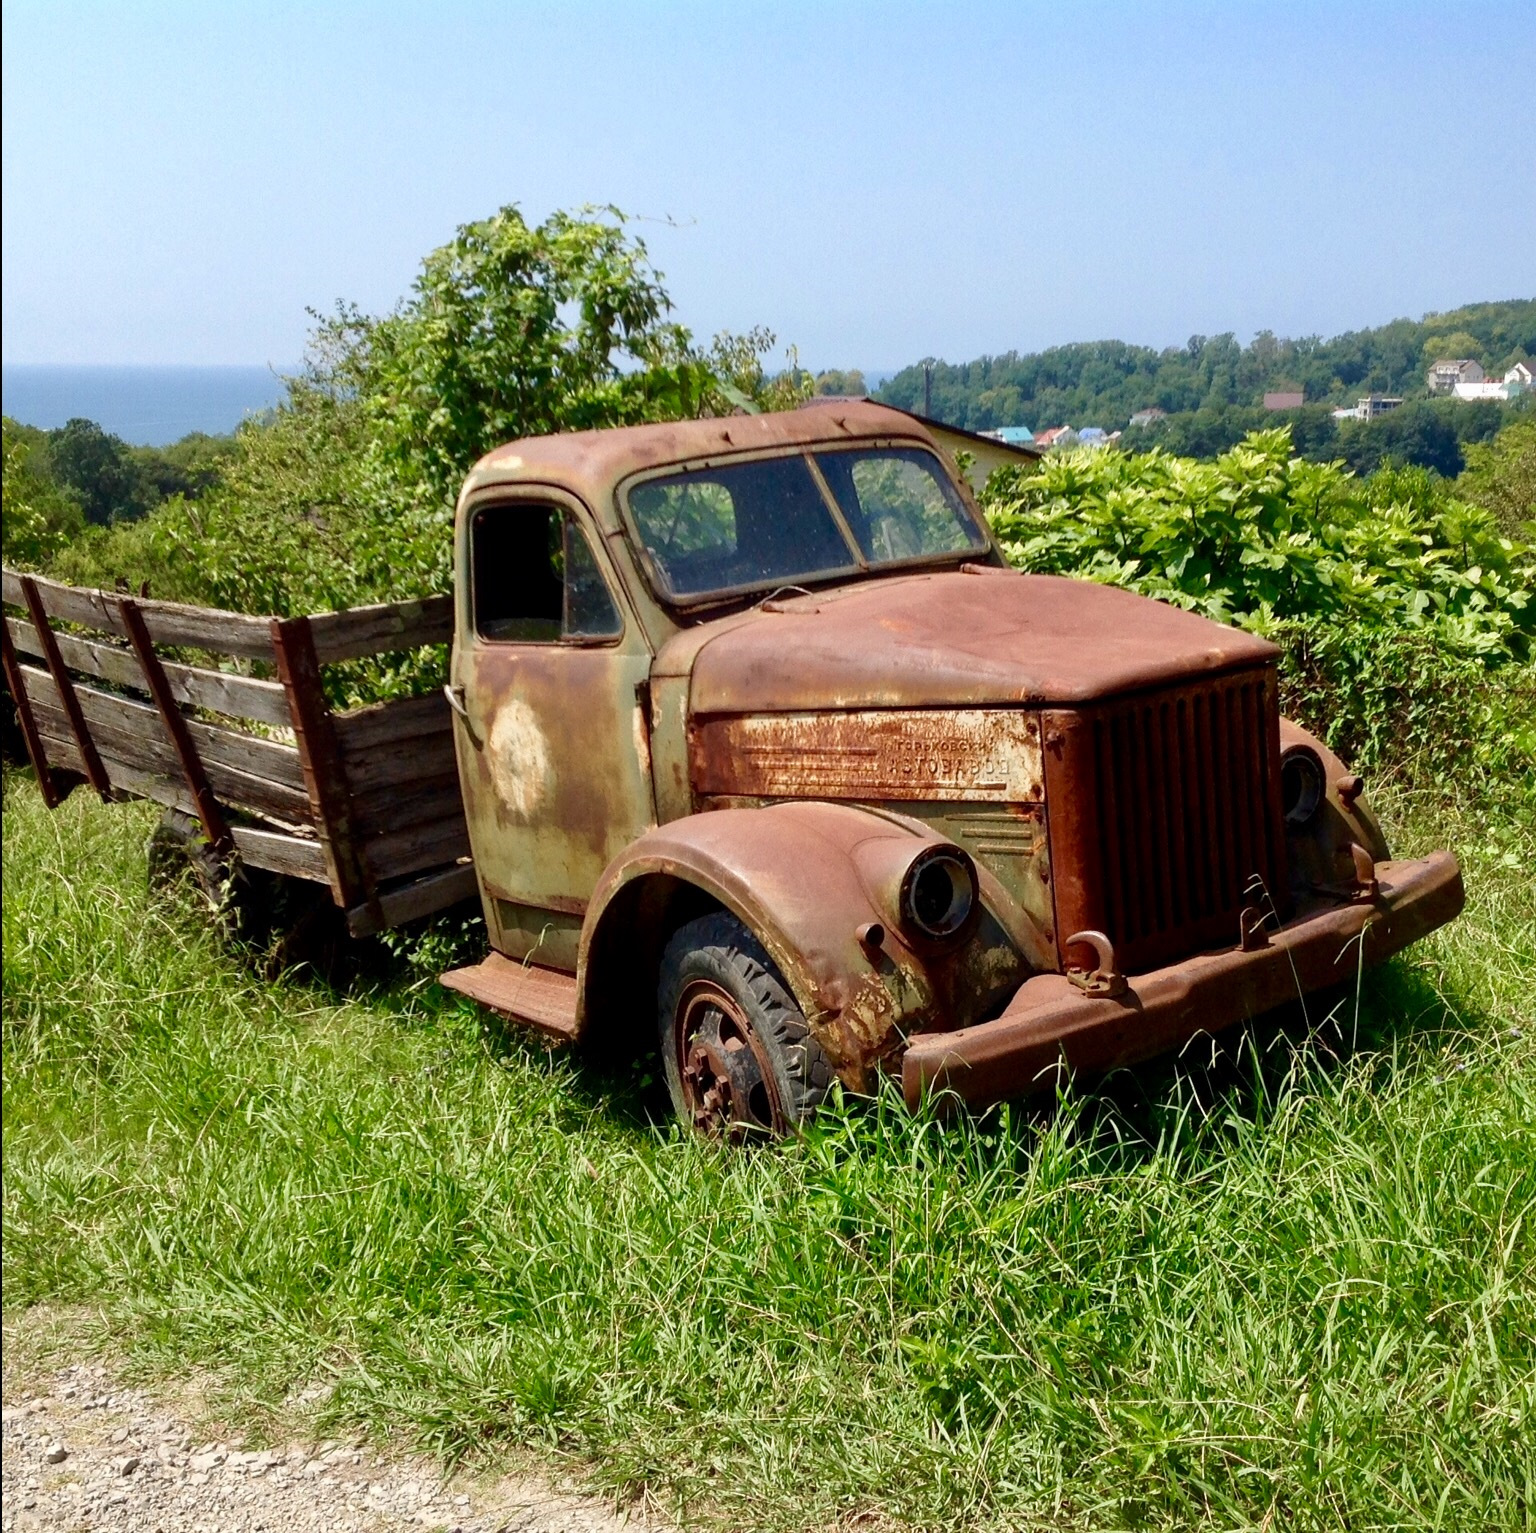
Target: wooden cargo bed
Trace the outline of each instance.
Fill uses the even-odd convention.
[[[322,666],[452,640],[452,603],[445,597],[282,619],[153,601],[124,593],[80,589],[4,569],[4,679],[44,797],[51,807],[81,783],[108,799],[143,797],[195,816],[212,846],[254,867],[326,884],[358,936],[427,915],[475,894],[475,883],[455,763],[450,708],[440,692],[339,712],[327,706]]]

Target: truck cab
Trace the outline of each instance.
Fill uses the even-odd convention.
[[[1275,647],[1247,633],[1108,586],[1011,571],[956,470],[918,421],[868,402],[529,439],[492,451],[470,474],[457,507],[451,701],[460,784],[492,956],[444,983],[570,1041],[606,1032],[659,1048],[677,1112],[700,1130],[733,1138],[790,1132],[838,1081],[859,1092],[894,1074],[912,1101],[939,1090],[977,1106],[1052,1085],[1064,1069],[1101,1070],[1167,1049],[1355,973],[1455,915],[1463,894],[1450,854],[1394,863],[1355,777],[1321,743],[1278,714]]]

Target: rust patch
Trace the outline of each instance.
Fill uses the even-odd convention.
[[[744,716],[704,720],[690,731],[691,768],[696,788],[703,793],[766,797],[815,796],[843,800],[936,798],[959,802],[1038,802],[1043,795],[1043,772],[1038,724],[1034,715],[1016,709],[883,711]]]

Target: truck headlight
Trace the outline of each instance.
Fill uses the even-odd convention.
[[[1284,752],[1281,758],[1280,773],[1282,806],[1286,825],[1299,829],[1309,824],[1319,811],[1325,795],[1325,778],[1322,765],[1316,754],[1307,746],[1297,745]]]
[[[900,906],[903,919],[925,937],[939,939],[950,937],[965,924],[975,905],[977,886],[975,870],[968,856],[957,847],[940,845],[927,848],[911,861],[902,882]]]

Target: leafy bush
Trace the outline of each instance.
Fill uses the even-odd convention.
[[[1449,494],[1442,481],[1424,470],[1393,468],[1362,480],[1341,466],[1292,458],[1288,431],[1256,432],[1209,464],[1152,452],[1083,451],[1049,456],[1037,471],[1002,470],[989,482],[983,504],[1012,561],[1027,570],[1073,574],[1120,585],[1265,635],[1282,644],[1286,706],[1366,766],[1418,756],[1439,769],[1474,759],[1495,770],[1533,751],[1529,714],[1531,642],[1536,633],[1536,552],[1506,535],[1494,513]],[[1503,669],[1505,685],[1489,683]]]

